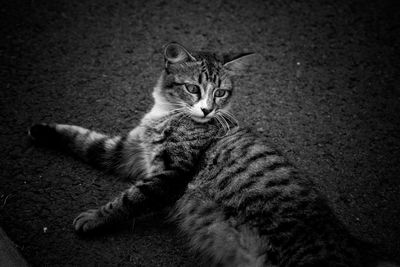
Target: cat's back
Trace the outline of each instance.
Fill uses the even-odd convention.
[[[272,145],[263,138],[257,136],[247,129],[242,129],[236,128],[225,136],[216,140],[204,154],[203,166],[197,178],[197,182],[202,183],[212,183],[214,187],[216,196],[221,200],[225,197],[236,195],[239,193],[256,191],[260,192],[269,187],[277,189],[281,187],[290,188],[294,190],[307,189],[311,188],[310,181],[302,176],[295,176],[297,171],[289,161]]]
[[[291,208],[296,206],[297,210],[304,210],[310,202],[314,201],[318,196],[311,181],[297,170],[273,145],[269,144],[266,140],[255,135],[247,129],[236,129],[223,138],[216,140],[204,154],[201,169],[190,186],[207,193],[212,200],[220,204],[227,210],[231,210],[244,222],[248,222],[255,225],[265,223],[257,219],[265,220],[266,214],[270,220],[282,216],[281,209]]]
[[[191,198],[196,197],[204,199],[203,203],[211,203],[218,208],[220,219],[231,223],[234,228],[240,232],[240,228],[253,229],[264,241],[261,247],[267,251],[268,256],[281,266],[303,266],[300,264],[324,264],[336,257],[332,262],[341,263],[345,266],[357,266],[358,251],[354,246],[352,239],[328,206],[326,201],[318,192],[310,179],[298,170],[277,150],[265,140],[261,139],[245,129],[240,129],[215,142],[206,152],[203,160],[201,169],[189,186],[187,193]],[[207,209],[212,214],[215,210]]]

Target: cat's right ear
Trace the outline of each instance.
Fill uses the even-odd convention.
[[[229,74],[234,75],[241,75],[246,73],[251,66],[255,65],[256,61],[261,59],[260,55],[256,53],[243,53],[239,54],[229,54],[223,55],[224,68]]]
[[[188,50],[178,43],[174,42],[171,42],[164,46],[164,57],[166,66],[167,68],[169,64],[181,63],[187,61],[193,61],[197,60],[188,52]]]

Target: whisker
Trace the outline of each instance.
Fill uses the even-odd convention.
[[[218,114],[217,113],[215,117],[219,124],[220,124],[219,128],[220,130],[222,126],[222,131],[225,131],[225,127],[222,122],[220,118],[219,119],[220,115]],[[218,134],[217,138],[222,138],[226,135],[219,136]]]
[[[239,126],[239,124],[238,120],[234,117],[234,115],[228,111],[225,111],[221,110],[221,113],[226,116],[226,120],[227,119],[233,124],[237,126]]]
[[[219,122],[220,122],[225,132],[224,135],[219,137],[220,138],[222,138],[226,136],[230,132],[230,128],[229,125],[226,120],[222,115],[223,114],[217,114],[218,119],[219,117]]]
[[[182,111],[186,109],[183,107],[182,108],[178,108],[170,110],[171,113],[178,111]]]
[[[157,100],[157,103],[160,104],[168,105],[177,106],[184,106],[188,105],[186,103],[178,102],[173,102],[167,101]]]
[[[229,124],[225,118],[223,113],[221,113],[221,118],[225,123],[227,127],[227,131],[225,135],[225,136],[229,133],[230,129]]]
[[[228,111],[222,111],[222,113],[223,113],[233,120],[235,122],[238,124],[238,121],[232,113]]]
[[[178,121],[179,124],[181,120],[187,117],[191,117],[189,115],[183,112],[182,112],[178,115],[181,115],[181,117]]]

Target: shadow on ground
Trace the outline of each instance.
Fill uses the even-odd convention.
[[[0,9],[2,41],[0,48],[1,70],[0,109],[1,123],[0,224],[18,246],[25,258],[35,266],[61,266],[66,265],[89,266],[196,266],[196,261],[186,248],[174,225],[163,222],[162,216],[152,216],[137,220],[133,228],[130,224],[114,233],[83,240],[74,234],[71,225],[73,218],[80,212],[104,203],[124,187],[108,176],[57,152],[27,146],[25,132],[33,122],[54,122],[76,124],[114,134],[127,131],[135,125],[151,104],[150,93],[163,64],[160,47],[173,39],[196,49],[219,51],[257,51],[266,59],[251,74],[237,82],[237,100],[233,108],[243,125],[252,127],[272,140],[298,166],[313,175],[322,191],[328,197],[339,216],[357,236],[380,244],[393,254],[400,255],[400,161],[400,93],[398,85],[399,61],[399,33],[398,10],[388,1],[165,1],[161,0],[141,1],[6,1]]]

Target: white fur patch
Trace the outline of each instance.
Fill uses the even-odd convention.
[[[82,127],[73,125],[59,124],[56,125],[56,130],[61,132],[64,131],[78,132],[80,134],[85,134],[89,131],[88,130]]]
[[[106,150],[110,150],[114,148],[119,140],[122,138],[118,136],[117,137],[111,138],[106,140],[105,142],[105,146]]]
[[[174,109],[175,107],[171,104],[162,96],[160,92],[161,88],[159,86],[161,85],[157,85],[154,89],[153,93],[152,94],[154,100],[154,104],[151,110],[143,117],[142,122],[148,120],[155,120],[162,117],[166,115]]]

